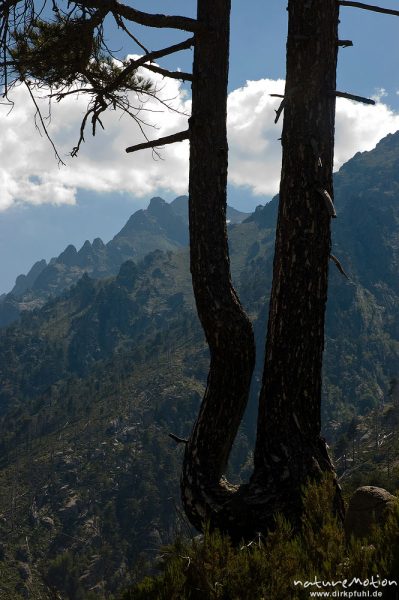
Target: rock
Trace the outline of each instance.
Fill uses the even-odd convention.
[[[41,522],[46,528],[51,529],[53,529],[55,526],[54,520],[50,517],[48,516],[44,516],[41,518]]]
[[[60,519],[64,522],[70,523],[74,521],[79,517],[80,511],[80,501],[77,495],[73,495],[68,497],[65,502],[63,508],[60,509],[59,513]]]
[[[348,538],[352,536],[359,538],[367,538],[370,534],[373,526],[378,525],[383,525],[392,512],[397,501],[397,498],[384,489],[372,486],[363,486],[356,490],[350,500],[344,523],[345,532]]]

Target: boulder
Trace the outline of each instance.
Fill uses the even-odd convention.
[[[378,525],[383,525],[389,516],[393,512],[397,499],[385,489],[373,486],[363,486],[356,490],[350,500],[346,514],[344,523],[345,531],[347,537],[366,538],[370,536],[373,526]]]

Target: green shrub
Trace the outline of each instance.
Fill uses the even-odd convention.
[[[206,530],[200,541],[196,539],[190,541],[178,540],[171,546],[164,549],[161,559],[159,574],[145,579],[122,596],[122,600],[297,600],[308,599],[313,586],[305,589],[300,585],[294,585],[294,581],[350,581],[356,577],[363,581],[372,577],[394,579],[399,570],[399,503],[396,513],[392,515],[383,528],[375,529],[367,542],[352,539],[347,542],[341,525],[328,507],[333,506],[334,484],[331,479],[326,479],[321,485],[310,484],[304,493],[303,527],[299,533],[294,533],[290,525],[281,515],[276,516],[276,528],[265,537],[260,536],[248,543],[243,543],[235,547],[228,537],[217,531]],[[389,591],[397,593],[398,587],[383,589],[383,598],[390,598]],[[343,590],[342,584],[333,589]]]

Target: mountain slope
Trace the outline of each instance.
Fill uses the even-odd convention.
[[[49,297],[58,295],[75,283],[86,273],[91,277],[98,279],[116,275],[121,265],[125,260],[132,259],[137,262],[153,250],[173,251],[188,244],[188,196],[181,196],[169,204],[159,197],[152,198],[147,209],[136,211],[111,241],[105,245],[99,237],[91,243],[87,240],[79,251],[71,244],[56,258],[52,258],[48,265],[44,259],[34,264],[27,275],[19,275],[11,292],[0,298],[0,327],[7,326],[16,320],[22,312],[42,306]],[[238,223],[245,219],[248,215],[229,207],[227,213],[229,222]]]
[[[47,598],[43,582],[67,596],[73,583],[77,597],[110,597],[146,569],[146,561],[156,555],[160,547],[186,527],[179,511],[178,479],[183,444],[176,445],[167,435],[171,432],[182,438],[188,436],[206,383],[208,353],[194,308],[187,249],[152,253],[139,263],[123,262],[116,276],[97,280],[86,276],[43,307],[23,315],[20,322],[0,332],[0,490],[0,531],[4,544],[4,587],[15,600],[26,595],[27,584],[20,573],[30,571],[29,587],[32,598]],[[327,318],[323,408],[324,431],[331,444],[337,441],[353,417],[374,423],[372,413],[388,396],[389,382],[399,371],[399,302],[397,282],[399,198],[398,171],[393,155],[399,156],[399,133],[382,141],[374,151],[355,156],[335,177],[338,219],[333,223],[334,251],[350,277],[348,282],[331,263]],[[257,391],[259,387],[271,281],[274,235],[278,198],[240,223],[229,227],[233,278],[254,324],[258,354],[251,399],[233,451],[229,475],[237,482],[251,470],[251,450],[255,433]],[[398,449],[393,448],[389,458],[391,465],[399,460]],[[62,260],[77,260],[73,250],[69,250]],[[173,219],[163,230],[174,232]],[[390,469],[382,458],[378,469]],[[150,230],[155,224],[141,216]]]

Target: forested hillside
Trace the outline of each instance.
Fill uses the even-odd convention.
[[[0,301],[0,326],[6,326],[17,320],[21,313],[40,307],[51,297],[56,297],[76,283],[85,273],[95,280],[115,275],[124,261],[131,259],[137,261],[142,259],[149,253],[157,249],[164,251],[174,251],[188,244],[188,196],[180,196],[169,204],[159,197],[152,198],[147,209],[140,209],[133,214],[119,232],[106,244],[99,238],[95,238],[91,244],[87,239],[79,251],[71,244],[57,257],[52,258],[48,263],[43,259],[35,263],[26,275],[18,275],[14,286],[9,294],[4,294]],[[227,216],[229,223],[238,223],[245,219],[248,215],[228,206]]]
[[[143,573],[160,546],[188,527],[180,510],[178,484],[182,450],[167,434],[188,437],[206,382],[208,353],[194,307],[188,263],[187,219],[181,199],[178,212],[158,198],[146,210],[136,214],[106,248],[97,241],[86,251],[97,256],[88,275],[74,267],[79,253],[69,247],[53,264],[37,266],[30,290],[67,272],[71,287],[54,283],[57,294],[42,307],[24,312],[19,321],[0,332],[1,497],[0,502],[2,540],[2,588],[13,598],[25,597],[28,588],[33,598],[52,598],[49,589],[60,590],[74,599],[110,597]],[[399,133],[383,139],[374,151],[356,155],[335,177],[337,219],[333,223],[334,252],[349,280],[330,262],[330,281],[325,350],[323,422],[328,442],[346,447],[342,440],[355,416],[363,436],[374,426],[374,413],[392,402],[392,380],[399,375],[399,226]],[[257,364],[249,407],[236,442],[230,468],[234,480],[243,480],[250,469],[270,288],[277,198],[241,223],[230,223],[229,230],[233,274],[239,294],[254,324],[258,348]],[[380,469],[395,477],[397,447],[392,447],[388,466],[381,457]],[[19,294],[30,294],[27,281],[18,280]],[[151,214],[151,227],[163,235],[154,239],[147,231]],[[146,233],[136,237],[138,218]],[[110,251],[120,252],[110,267]],[[102,271],[97,258],[105,256]]]

